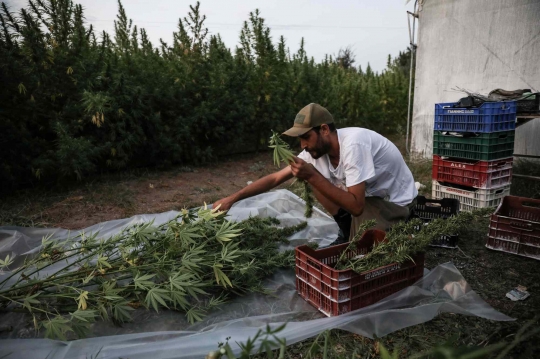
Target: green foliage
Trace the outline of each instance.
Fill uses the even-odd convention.
[[[207,312],[224,304],[229,296],[262,291],[261,282],[279,268],[294,267],[294,255],[293,251],[279,252],[279,245],[288,242],[287,237],[304,228],[306,223],[283,229],[276,227],[279,221],[272,219],[250,218],[242,222],[234,223],[227,221],[224,212],[202,208],[197,211],[184,211],[174,220],[160,226],[147,223],[134,226],[107,240],[98,240],[96,235],[81,234],[78,238],[71,238],[61,242],[44,238],[38,255],[29,259],[0,279],[0,310],[30,312],[36,319],[36,329],[44,328],[46,337],[65,339],[68,333],[73,332],[75,336],[85,336],[93,322],[99,318],[119,324],[131,320],[131,312],[140,306],[157,311],[164,308],[183,312],[190,322],[202,320]],[[53,266],[56,271],[40,276],[40,270]],[[9,265],[12,260],[8,257],[1,261]]]
[[[288,144],[281,139],[278,133],[272,131],[272,135],[269,142],[270,143],[269,147],[273,149],[273,154],[274,164],[279,167],[282,162],[288,164],[294,161],[293,159],[294,155],[290,150]],[[303,190],[301,196],[306,203],[305,216],[307,218],[311,218],[313,211],[313,207],[314,201],[311,188],[307,181],[300,180],[303,186]]]
[[[301,357],[310,358],[370,358],[391,359],[405,358],[412,359],[428,358],[441,359],[471,359],[492,358],[501,359],[507,357],[511,350],[524,343],[540,333],[540,327],[534,326],[538,319],[538,316],[523,325],[516,333],[508,336],[513,338],[509,343],[507,339],[494,344],[479,346],[461,346],[457,347],[451,342],[442,343],[420,353],[406,353],[409,355],[403,355],[399,346],[392,351],[388,350],[377,337],[374,343],[375,353],[363,352],[361,348],[355,347],[344,349],[344,343],[333,335],[334,331],[325,330],[316,337],[308,341],[305,352],[300,353],[296,350],[287,347],[286,339],[280,335],[287,324],[284,324],[274,329],[267,325],[265,331],[259,330],[253,338],[248,338],[245,343],[237,343],[240,348],[239,354],[235,355],[229,343],[230,338],[224,343],[218,343],[218,350],[210,352],[205,359],[214,359],[225,358],[230,359],[239,358],[243,359],[254,358],[264,359]]]
[[[401,222],[395,225],[387,232],[385,240],[374,244],[372,249],[366,254],[358,258],[356,257],[345,260],[344,253],[355,245],[365,231],[374,225],[374,221],[368,221],[360,226],[357,236],[353,239],[336,264],[336,268],[341,269],[351,268],[356,272],[360,273],[394,263],[403,263],[409,260],[413,260],[412,256],[418,252],[424,251],[427,246],[431,243],[433,239],[449,234],[463,234],[467,227],[466,225],[478,217],[492,212],[492,209],[482,209],[472,213],[468,212],[462,212],[447,219],[437,218],[425,226],[420,219],[414,219],[408,222]]]
[[[34,0],[24,9],[10,9],[4,4],[0,10],[0,137],[0,180],[4,191],[43,182],[84,177],[96,173],[143,166],[168,166],[174,164],[199,163],[215,159],[219,155],[264,149],[266,135],[270,130],[289,127],[296,112],[308,103],[317,102],[329,108],[341,127],[362,126],[388,134],[400,131],[406,120],[409,52],[402,53],[380,74],[343,64],[342,60],[329,57],[318,64],[305,53],[303,40],[297,53],[290,53],[283,37],[275,43],[268,27],[258,11],[251,13],[241,29],[239,45],[232,51],[226,47],[219,35],[209,35],[199,4],[191,6],[187,15],[179,20],[171,43],[160,42],[158,49],[149,40],[145,29],[134,26],[120,3],[113,35],[98,33],[85,23],[83,8],[69,0]]]

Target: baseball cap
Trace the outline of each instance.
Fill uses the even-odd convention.
[[[334,121],[333,117],[327,109],[320,105],[315,103],[311,103],[299,111],[295,118],[293,127],[282,133],[285,135],[293,137],[297,137],[302,135],[310,130],[315,127],[325,124],[333,123]]]

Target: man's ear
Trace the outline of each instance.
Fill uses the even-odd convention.
[[[324,135],[328,135],[330,132],[329,126],[326,124],[322,124],[321,127],[321,131],[322,131]]]

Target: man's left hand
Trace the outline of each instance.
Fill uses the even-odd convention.
[[[297,178],[303,180],[309,181],[317,172],[313,165],[306,162],[298,157],[294,156],[293,158],[294,162],[291,163],[291,170],[293,175]]]

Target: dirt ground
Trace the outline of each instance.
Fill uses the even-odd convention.
[[[105,175],[62,187],[44,188],[22,191],[3,200],[0,206],[0,225],[12,224],[17,225],[48,227],[59,227],[69,229],[81,229],[100,222],[128,217],[136,214],[157,213],[201,206],[205,202],[209,204],[246,186],[248,181],[253,181],[276,170],[270,152],[256,154],[233,156],[218,163],[202,167],[179,167],[168,171],[146,170],[133,171],[114,175]]]

